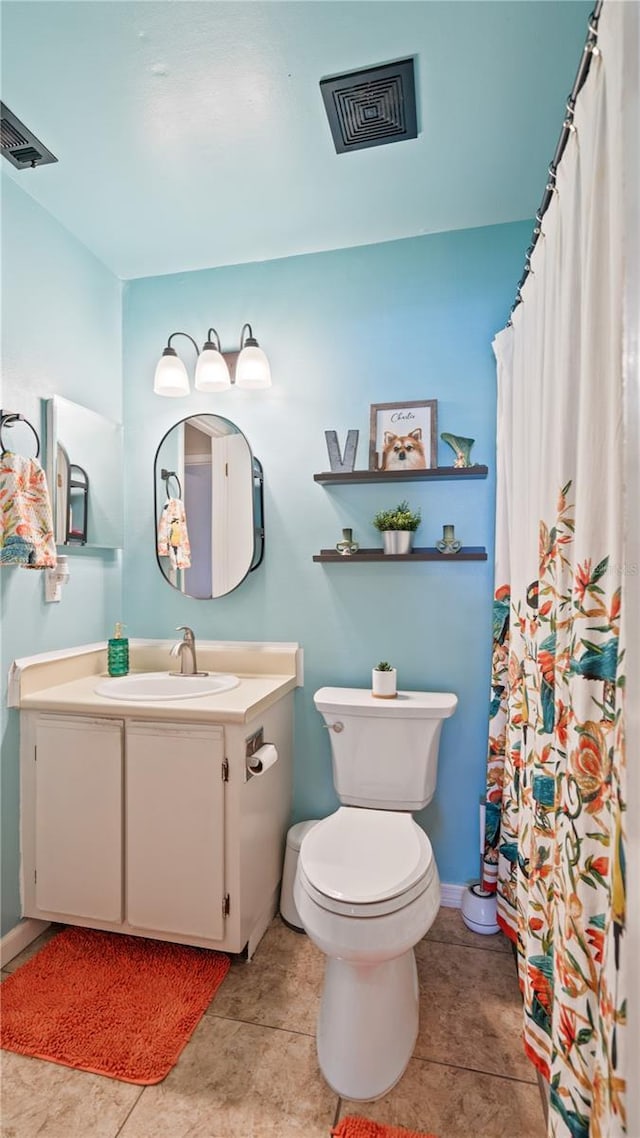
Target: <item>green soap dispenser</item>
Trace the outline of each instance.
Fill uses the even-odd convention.
[[[128,639],[122,636],[123,623],[117,622],[115,628],[115,637],[108,639],[108,671],[109,675],[114,677],[127,675],[129,671],[129,643]]]

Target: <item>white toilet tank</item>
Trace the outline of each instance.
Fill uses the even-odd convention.
[[[326,722],[331,742],[334,786],[342,804],[377,809],[418,811],[431,801],[436,787],[439,740],[443,720],[453,715],[458,702],[455,693],[401,691],[394,700],[378,699],[365,689],[324,687],[315,693],[314,702]]]

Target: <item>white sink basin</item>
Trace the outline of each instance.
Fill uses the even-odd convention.
[[[233,689],[240,684],[239,678],[231,674],[215,673],[200,675],[175,676],[164,672],[155,673],[134,673],[123,677],[105,678],[98,683],[95,689],[95,693],[104,697],[122,701],[136,701],[143,702],[187,699],[219,693]]]

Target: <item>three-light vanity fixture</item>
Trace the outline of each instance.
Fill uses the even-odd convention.
[[[198,349],[197,342],[186,332],[175,332],[170,335],[156,368],[154,380],[154,394],[169,397],[184,397],[190,393],[189,377],[185,365],[170,342],[177,336],[184,336],[191,341],[196,351],[195,388],[199,391],[213,392],[228,390],[234,382],[237,387],[248,389],[263,389],[271,386],[270,366],[266,355],[254,337],[250,324],[244,324],[241,333],[239,352],[222,352],[219,336],[215,328],[209,328],[202,350]]]

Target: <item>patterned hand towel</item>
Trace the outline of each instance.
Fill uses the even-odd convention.
[[[178,569],[190,568],[191,564],[190,547],[184,505],[181,499],[169,498],[163,508],[159,519],[157,539],[157,551],[159,556],[165,556],[169,557],[171,567]]]
[[[38,461],[7,451],[0,456],[0,564],[19,564],[24,568],[37,569],[54,568],[57,562],[50,497],[45,474]]]

